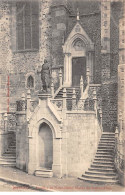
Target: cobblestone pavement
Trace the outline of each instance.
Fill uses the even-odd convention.
[[[28,175],[28,174],[20,170],[15,168],[5,167],[0,167],[0,191],[34,191],[41,190],[41,191],[45,190],[54,191],[118,191],[125,191],[124,187],[119,185],[101,185],[85,182],[76,178],[64,178],[60,179],[56,178],[45,178],[37,177],[32,175]]]

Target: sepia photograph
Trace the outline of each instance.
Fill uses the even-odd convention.
[[[125,192],[125,79],[125,0],[0,0],[0,193],[4,192]]]

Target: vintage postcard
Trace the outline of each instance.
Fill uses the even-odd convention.
[[[0,192],[36,192],[40,191],[47,192],[93,192],[97,191],[102,192],[118,192],[125,191],[125,174],[124,170],[125,160],[124,152],[125,144],[125,37],[125,0],[0,0]]]

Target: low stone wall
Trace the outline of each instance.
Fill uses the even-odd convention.
[[[67,175],[70,176],[79,176],[87,170],[92,162],[94,158],[95,154],[97,150],[97,146],[101,135],[101,130],[100,128],[94,112],[90,112],[76,113],[71,112],[67,113],[66,119],[64,122],[64,126],[65,130],[62,130],[67,132],[67,137],[66,136],[65,138],[63,133],[62,147],[62,152],[64,156],[62,159],[63,168],[63,172],[66,173],[65,169],[67,169]],[[63,144],[65,140],[66,137],[67,139],[67,146]],[[66,160],[65,158],[66,155]]]

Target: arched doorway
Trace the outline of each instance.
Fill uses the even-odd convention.
[[[53,159],[53,136],[52,131],[48,124],[44,122],[40,125],[39,132],[39,167],[45,168],[48,169],[52,169]]]
[[[64,62],[64,86],[68,87],[75,86],[79,86],[80,84],[80,79],[83,75],[84,83],[86,82],[86,78],[87,70],[91,71],[90,72],[90,82],[94,81],[93,80],[93,75],[94,57],[94,45],[93,43],[78,21],[74,27],[66,40],[64,46],[63,44]]]

